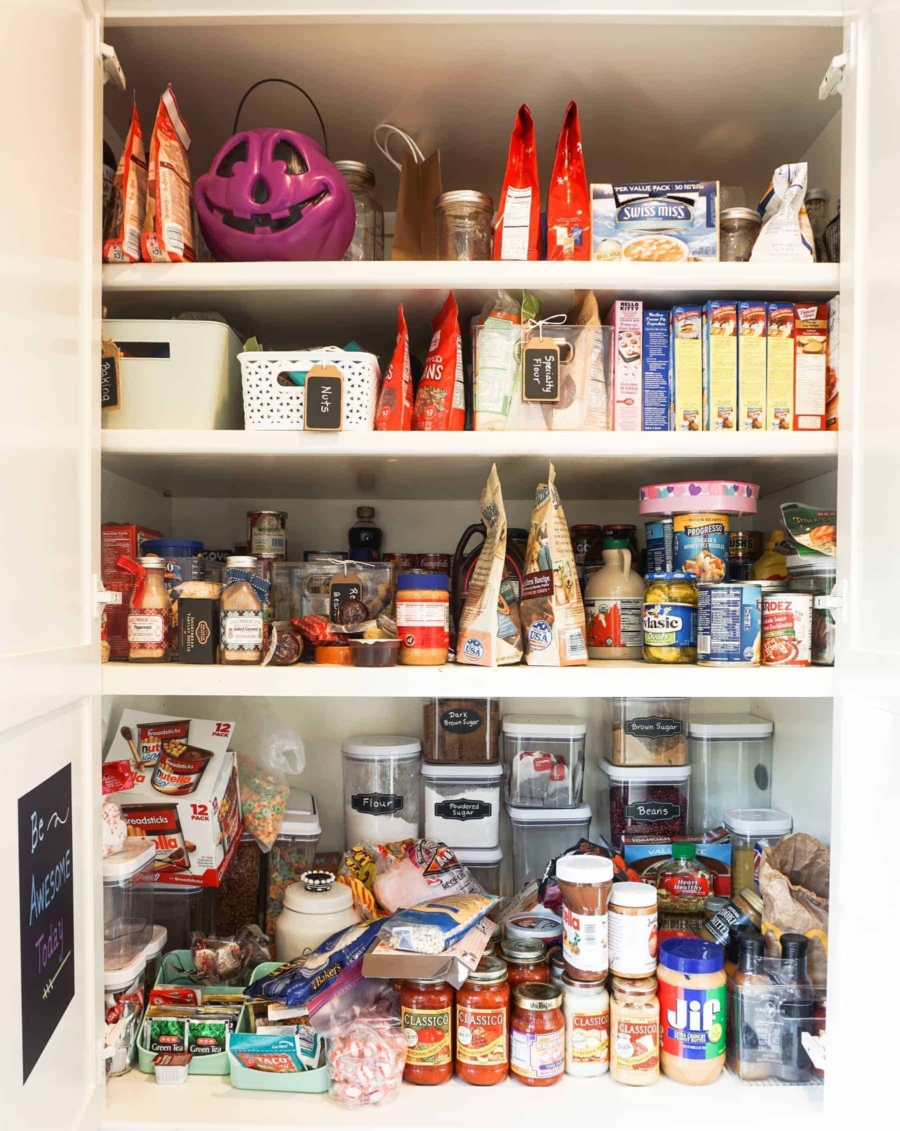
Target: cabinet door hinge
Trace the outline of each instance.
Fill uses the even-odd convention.
[[[814,609],[830,610],[834,614],[835,620],[844,623],[845,619],[845,608],[844,595],[847,584],[845,579],[839,579],[834,585],[831,594],[825,595],[815,595],[813,602]]]
[[[93,606],[95,619],[99,619],[101,615],[103,606],[108,605],[122,605],[122,593],[104,589],[101,579],[95,574],[92,579],[92,587],[94,595],[94,604]]]
[[[101,62],[103,67],[103,85],[111,83],[122,91],[126,90],[126,80],[115,50],[111,45],[101,42],[100,49]]]
[[[839,93],[844,74],[850,58],[847,52],[833,57],[825,75],[820,84],[818,96],[820,101],[835,93]]]

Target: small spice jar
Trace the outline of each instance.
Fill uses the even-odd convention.
[[[491,198],[477,191],[460,190],[444,193],[435,200],[434,211],[436,226],[437,260],[490,260],[492,247],[491,236],[493,205]]]
[[[452,987],[441,978],[423,979],[403,981],[400,1003],[402,1024],[407,1043],[406,1066],[402,1077],[408,1082],[423,1085],[442,1084],[452,1076],[453,1066],[451,1036],[451,1021],[454,995]]]
[[[220,662],[224,664],[260,664],[264,655],[266,611],[270,583],[257,575],[257,559],[252,556],[231,556],[226,560],[225,581],[220,600]]]
[[[510,1066],[512,1074],[523,1083],[530,1086],[548,1086],[560,1081],[565,1071],[565,1019],[561,1009],[562,996],[555,986],[543,983],[527,983],[517,987],[513,992],[514,1006],[510,1024],[511,1034],[511,1049]]]
[[[546,983],[550,980],[550,971],[547,948],[543,943],[536,939],[507,938],[501,944],[500,955],[507,964],[510,989],[513,994],[518,985],[529,982]]]
[[[660,1006],[657,994],[657,979],[653,977],[631,980],[614,977],[612,981],[613,993],[610,1006],[610,1073],[617,1082],[634,1086],[647,1086],[659,1080],[659,1026]]]
[[[743,207],[733,207],[722,211],[719,218],[720,236],[720,260],[726,262],[744,262],[749,261],[755,243],[760,231],[761,217],[755,209]]]
[[[455,1009],[456,1052],[454,1069],[459,1077],[469,1083],[482,1086],[497,1084],[507,1077],[509,1070],[509,1055],[508,1048],[510,992],[506,965],[500,958],[492,957],[481,962],[456,992]]]
[[[397,580],[396,611],[397,634],[400,640],[400,663],[424,666],[436,666],[447,662],[449,647],[449,576],[443,573],[400,573]]]
[[[657,961],[657,935],[658,925],[656,888],[648,884],[627,882],[613,884],[609,906],[609,968],[612,975],[632,979],[639,979],[655,973]]]
[[[763,900],[755,886],[745,888],[730,898],[712,896],[722,905],[713,917],[708,920],[701,929],[702,936],[727,949],[731,930],[760,929],[762,922]]]
[[[566,1074],[579,1077],[594,1077],[604,1075],[609,1069],[610,997],[603,983],[589,982],[564,974],[562,979],[563,985],[563,1009],[566,1027],[565,1066]]]
[[[128,658],[131,662],[164,662],[170,659],[170,641],[172,626],[172,602],[165,584],[165,561],[155,556],[142,556],[136,562],[126,557],[119,557],[117,565],[135,575],[135,583],[132,591],[127,619]]]

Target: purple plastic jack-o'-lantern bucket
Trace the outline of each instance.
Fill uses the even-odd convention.
[[[303,261],[340,260],[351,243],[355,226],[355,203],[345,180],[316,141],[305,135],[288,129],[266,128],[237,132],[237,123],[245,98],[259,83],[246,92],[238,109],[232,137],[217,151],[210,170],[198,179],[193,193],[202,233],[213,257],[222,261]]]

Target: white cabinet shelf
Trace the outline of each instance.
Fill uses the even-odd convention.
[[[439,667],[398,666],[382,670],[303,664],[291,667],[245,667],[221,665],[110,663],[102,668],[102,688],[105,695],[164,695],[257,696],[322,698],[459,697],[513,697],[530,698],[636,696],[736,697],[832,697],[834,690],[834,670],[823,667],[700,668],[694,665],[654,665],[638,661],[615,663],[592,661],[585,668],[541,668],[518,665],[491,669],[451,664]]]
[[[180,497],[354,498],[362,491],[367,498],[478,499],[492,460],[497,460],[505,498],[529,498],[553,459],[564,499],[636,499],[640,485],[676,478],[716,477],[728,473],[759,484],[765,496],[837,468],[838,433],[621,433],[465,432],[461,433],[359,432],[327,435],[307,432],[134,430],[106,429],[102,434],[103,467],[145,486]]]

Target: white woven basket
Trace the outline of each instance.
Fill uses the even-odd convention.
[[[304,386],[279,383],[279,375],[292,372],[307,373],[315,364],[330,364],[337,367],[343,378],[343,431],[365,431],[373,429],[381,368],[375,355],[363,352],[348,352],[334,346],[311,350],[243,352],[238,357],[241,365],[245,430],[295,430],[304,428]]]

